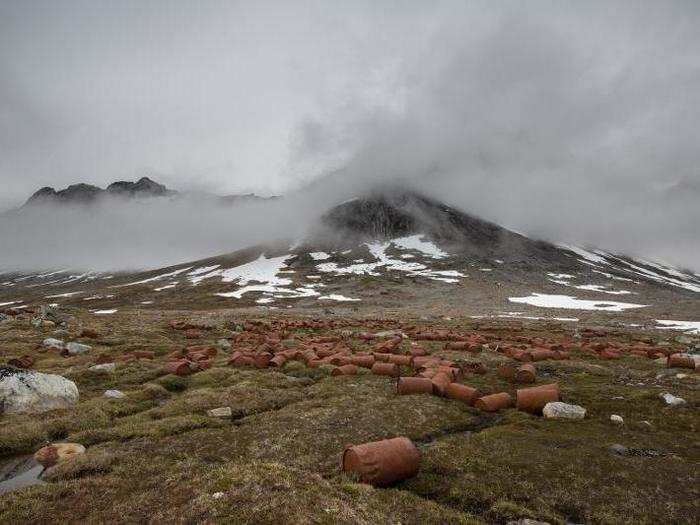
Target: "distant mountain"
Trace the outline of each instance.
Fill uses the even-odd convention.
[[[29,207],[46,204],[78,204],[82,205],[95,203],[106,197],[115,197],[129,199],[135,198],[139,199],[165,197],[184,197],[188,196],[199,199],[210,199],[221,205],[230,205],[263,201],[275,199],[279,197],[262,197],[252,193],[236,195],[237,194],[221,196],[207,193],[190,193],[173,190],[147,177],[143,177],[135,182],[127,181],[117,181],[110,184],[104,189],[90,184],[80,183],[71,185],[64,189],[58,191],[51,187],[44,187],[35,192],[22,207]]]
[[[136,182],[120,181],[112,183],[105,189],[93,185],[82,183],[71,185],[64,189],[57,191],[51,187],[44,187],[33,194],[23,206],[29,206],[49,203],[68,204],[88,204],[93,203],[105,196],[116,196],[130,198],[144,198],[168,196],[178,194],[173,190],[168,190],[165,186],[154,181],[147,177],[143,177]]]

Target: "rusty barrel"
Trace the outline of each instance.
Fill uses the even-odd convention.
[[[444,396],[447,387],[452,381],[452,377],[448,373],[444,372],[440,372],[436,374],[431,378],[433,386],[433,394],[440,396]]]
[[[189,360],[181,359],[167,362],[164,366],[164,371],[169,374],[173,374],[181,376],[187,375],[193,372],[192,371]]]
[[[488,412],[494,412],[504,408],[508,408],[512,406],[512,397],[506,392],[502,392],[482,397],[475,401],[475,407],[480,410]]]
[[[412,477],[418,472],[420,460],[420,453],[410,439],[403,437],[396,438],[356,445],[348,445],[344,450],[341,463],[341,469],[346,472],[354,472],[358,474],[362,482],[377,486],[386,486],[398,481]]]
[[[533,387],[525,388],[516,390],[516,409],[534,414],[540,414],[545,405],[550,402],[560,401],[560,396],[559,385],[555,383]]]
[[[377,362],[372,366],[371,370],[373,374],[377,375],[381,375],[393,377],[398,377],[400,373],[399,366],[393,363],[389,363]]]
[[[480,395],[478,389],[459,383],[450,383],[445,390],[446,396],[449,398],[464,401],[471,405],[473,405],[476,400]]]
[[[515,377],[516,381],[523,383],[531,383],[535,382],[536,376],[536,370],[535,366],[529,363],[525,363],[516,370]]]
[[[358,366],[351,364],[347,364],[334,368],[331,374],[332,376],[349,375],[356,375],[358,371]]]
[[[667,368],[684,368],[695,369],[695,360],[691,357],[678,354],[672,354],[667,357]]]
[[[431,379],[422,377],[399,377],[397,380],[397,393],[401,395],[406,395],[422,393],[433,393],[433,384]]]
[[[349,362],[357,366],[365,368],[371,369],[374,364],[375,360],[374,355],[353,355],[349,357]]]

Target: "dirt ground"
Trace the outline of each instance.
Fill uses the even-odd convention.
[[[37,415],[5,415],[0,422],[0,452],[6,462],[21,458],[49,442],[76,442],[86,446],[86,454],[46,470],[43,483],[0,495],[0,522],[7,523],[89,522],[94,523],[230,522],[235,523],[502,523],[527,517],[551,523],[694,523],[699,513],[700,403],[699,374],[627,352],[634,344],[683,351],[700,341],[699,337],[676,339],[677,332],[647,332],[625,327],[609,327],[586,333],[587,324],[427,315],[394,315],[389,307],[379,315],[354,316],[351,308],[320,310],[315,318],[298,311],[201,309],[197,311],[124,308],[112,315],[96,316],[83,309],[67,309],[66,329],[33,327],[28,316],[0,323],[0,356],[4,360],[25,354],[35,358],[34,370],[62,375],[78,384],[81,399],[73,408]],[[353,376],[331,376],[333,365],[311,366],[298,358],[276,368],[235,367],[227,363],[249,334],[281,336],[280,349],[305,348],[325,338],[341,342],[356,352],[370,351],[393,334],[365,341],[359,333],[399,330],[406,334],[395,353],[407,351],[415,341],[429,354],[451,360],[467,371],[461,381],[486,394],[522,388],[497,376],[497,366],[514,361],[501,351],[508,345],[535,346],[563,344],[570,356],[537,362],[537,384],[558,382],[563,401],[585,407],[585,420],[555,421],[510,408],[493,413],[482,412],[465,402],[428,394],[397,396],[395,379],[362,370]],[[407,435],[422,453],[418,475],[385,488],[374,488],[339,470],[343,446]],[[163,372],[169,353],[196,344],[219,348],[208,368],[182,377]],[[417,330],[442,330],[465,337],[481,336],[486,342],[479,353],[448,349],[446,340],[416,340]],[[91,344],[91,352],[69,358],[40,347],[46,336]],[[170,320],[188,320],[209,325],[195,341],[169,326]],[[620,359],[603,359],[590,349],[595,343],[623,348]],[[89,371],[101,354],[118,363],[111,375]],[[667,407],[658,395],[666,391],[687,401],[682,407]],[[207,410],[230,406],[231,417],[209,417]],[[136,351],[153,351],[156,358],[127,360]],[[108,388],[125,392],[121,400],[103,397]],[[98,339],[79,337],[85,327],[98,332]],[[486,374],[468,373],[474,363],[483,363]],[[622,454],[609,450],[614,443],[626,447]],[[610,421],[612,413],[624,418],[621,426]],[[417,373],[409,367],[401,367],[402,376]],[[218,346],[227,337],[233,348]]]

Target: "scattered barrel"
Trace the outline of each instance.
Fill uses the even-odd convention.
[[[672,354],[667,357],[667,368],[683,368],[696,369],[695,361],[692,357],[679,354]]]
[[[527,363],[520,366],[517,370],[515,374],[515,378],[517,382],[524,383],[531,383],[535,382],[536,376],[536,370],[535,366],[529,363]]]
[[[353,472],[358,474],[361,481],[376,486],[386,486],[398,481],[406,479],[416,475],[419,469],[420,453],[410,439],[403,437],[396,438],[356,445],[347,445],[343,453],[341,467],[344,472]]]
[[[358,367],[353,364],[347,364],[334,368],[331,374],[332,376],[349,375],[356,375],[358,371]]]
[[[400,372],[398,364],[378,362],[372,366],[371,370],[373,374],[380,375],[395,377],[398,377]]]
[[[447,386],[452,382],[452,377],[444,372],[440,372],[435,374],[431,379],[433,386],[433,392],[435,395],[444,396],[446,391]]]
[[[445,388],[445,393],[448,398],[464,401],[471,405],[473,405],[476,400],[480,395],[478,389],[459,383],[451,383]]]
[[[168,361],[164,366],[165,373],[169,374],[173,374],[181,376],[187,375],[193,372],[190,366],[190,362],[184,359]]]
[[[556,383],[520,389],[516,390],[516,409],[534,414],[540,414],[545,405],[550,402],[560,401],[560,396],[559,385]]]
[[[493,394],[479,398],[475,402],[475,407],[480,410],[488,412],[494,412],[504,408],[508,408],[512,406],[512,397],[506,392],[500,392],[502,393]]]
[[[397,393],[401,395],[407,395],[421,393],[433,393],[433,383],[430,378],[416,377],[399,377],[397,380]]]

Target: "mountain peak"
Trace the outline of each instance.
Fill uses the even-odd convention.
[[[147,177],[142,177],[137,182],[123,181],[112,182],[105,190],[92,184],[81,183],[73,184],[57,192],[53,187],[43,187],[32,195],[24,205],[29,205],[50,203],[73,204],[89,204],[106,195],[116,195],[124,197],[157,197],[170,195],[176,193],[165,186]]]

